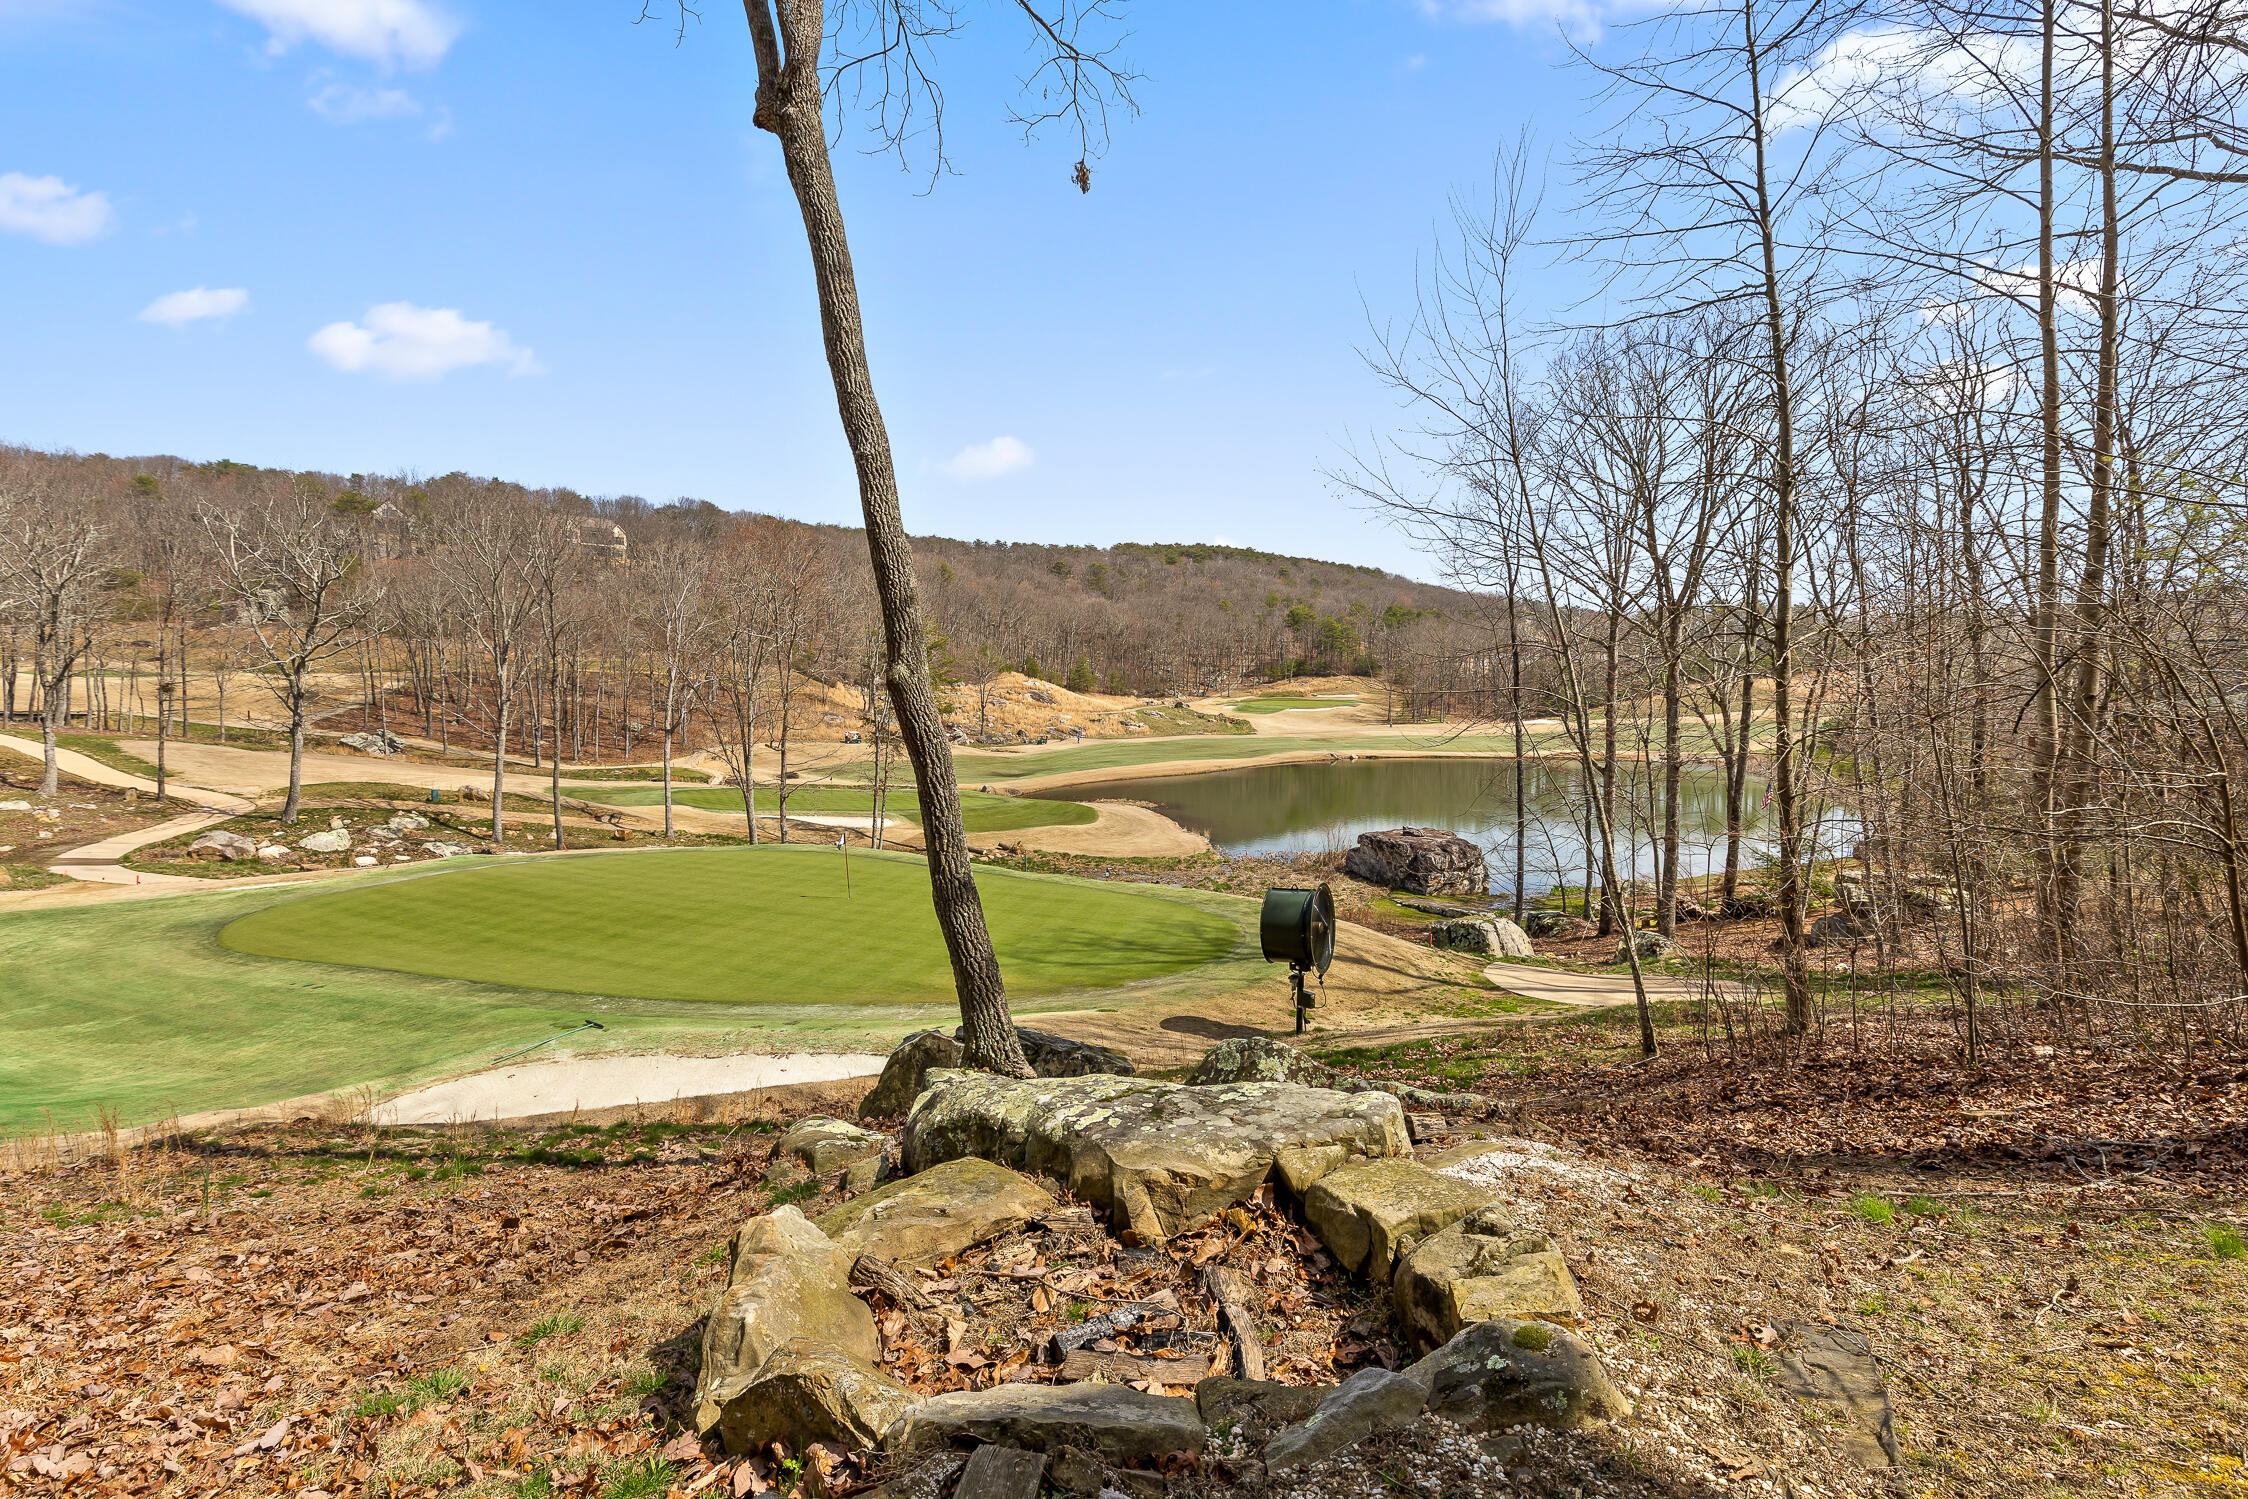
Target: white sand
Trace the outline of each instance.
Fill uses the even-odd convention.
[[[798,1083],[821,1082],[879,1075],[886,1058],[876,1054],[744,1054],[718,1057],[599,1055],[528,1060],[413,1091],[377,1107],[373,1116],[378,1124],[428,1124],[498,1120],[584,1109],[666,1103],[679,1098],[728,1093]]]

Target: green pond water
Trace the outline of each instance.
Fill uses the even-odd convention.
[[[1402,759],[1258,766],[1175,777],[1109,781],[1084,794],[1148,802],[1233,855],[1280,854],[1350,848],[1364,832],[1411,826],[1447,828],[1483,846],[1494,888],[1512,890],[1516,838],[1513,760],[1462,758]],[[1532,762],[1527,776],[1526,871],[1529,890],[1542,893],[1558,884],[1582,884],[1586,867],[1582,776],[1572,765]],[[1715,767],[1689,766],[1681,792],[1681,874],[1690,876],[1722,868],[1724,858],[1724,782]],[[1656,867],[1644,808],[1635,817],[1620,812],[1617,871],[1623,878],[1651,878]],[[1764,781],[1752,779],[1747,794],[1744,862],[1752,865],[1768,831]],[[1831,815],[1821,824],[1822,843],[1830,850],[1854,831],[1846,818]],[[1633,800],[1646,801],[1642,785]]]

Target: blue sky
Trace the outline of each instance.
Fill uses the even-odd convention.
[[[11,338],[0,372],[0,439],[335,470],[469,472],[849,522],[857,508],[820,351],[806,252],[772,139],[750,127],[750,59],[739,7],[712,0],[678,46],[669,27],[632,24],[639,0],[0,0],[0,296]],[[1377,519],[1338,504],[1320,477],[1351,437],[1392,425],[1397,408],[1358,362],[1368,314],[1400,314],[1449,194],[1487,182],[1491,153],[1527,125],[1564,149],[1590,91],[1552,29],[1573,0],[1337,0],[1313,6],[1136,4],[1130,13],[1140,115],[1119,119],[1086,197],[1067,182],[1075,145],[1058,132],[1026,145],[1006,114],[1026,55],[1013,6],[985,0],[941,54],[954,174],[934,184],[848,138],[837,155],[880,391],[916,532],[1062,542],[1223,540],[1425,573],[1428,566]]]

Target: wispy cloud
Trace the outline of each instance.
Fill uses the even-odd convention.
[[[370,89],[342,83],[329,83],[307,98],[308,107],[325,119],[338,124],[350,124],[368,120],[420,117],[424,106],[404,90],[391,88]]]
[[[429,106],[401,88],[368,88],[340,81],[332,81],[325,70],[314,74],[310,82],[318,86],[306,101],[311,110],[332,123],[346,126],[368,121],[385,120],[425,120],[424,137],[432,141],[445,139],[453,131],[450,110],[443,106]]]
[[[1029,467],[1036,461],[1032,449],[1015,437],[1002,435],[983,443],[966,446],[939,466],[943,471],[956,479],[967,480],[991,479]]]
[[[490,322],[467,320],[458,309],[426,308],[402,301],[370,307],[363,322],[339,321],[317,330],[307,343],[314,353],[334,368],[350,373],[369,372],[400,380],[433,380],[457,369],[486,365],[503,365],[512,376],[543,373],[534,353]]]
[[[171,293],[157,298],[140,312],[139,321],[165,325],[177,329],[198,321],[230,318],[248,305],[248,292],[242,288],[213,289],[199,286],[192,289]]]
[[[220,5],[262,23],[269,30],[268,51],[278,56],[307,40],[342,55],[360,58],[384,66],[431,67],[441,60],[461,32],[461,22],[425,0],[219,0]]]
[[[0,232],[17,234],[59,246],[77,245],[101,237],[113,227],[115,216],[105,192],[81,190],[52,175],[36,177],[12,172],[0,173]]]

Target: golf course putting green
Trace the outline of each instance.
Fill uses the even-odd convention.
[[[742,1004],[928,1004],[953,996],[952,974],[933,911],[926,867],[918,858],[858,851],[847,858],[829,846],[768,847],[566,856],[405,876],[387,883],[282,901],[224,926],[218,941],[233,952],[573,993]],[[1178,972],[1224,957],[1235,947],[1239,930],[1219,916],[1149,892],[986,868],[976,878],[1010,994],[1022,997],[1107,987]]]

